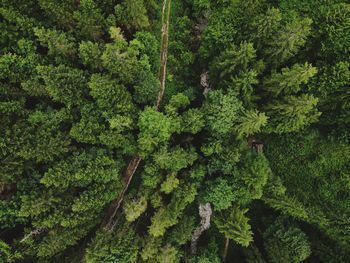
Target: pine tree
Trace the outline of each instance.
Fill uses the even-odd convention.
[[[115,13],[118,20],[124,25],[125,25],[128,30],[137,30],[145,28],[149,26],[149,20],[147,16],[147,9],[146,11],[144,0],[126,0],[121,4],[116,6],[115,9]]]
[[[277,32],[269,43],[269,47],[266,52],[269,56],[269,60],[274,64],[278,65],[286,61],[295,55],[306,42],[307,38],[310,34],[312,21],[310,18],[295,18],[279,30]]]
[[[113,262],[113,261],[129,263],[136,262],[139,258],[139,253],[138,253],[141,241],[132,225],[127,224],[129,223],[122,222],[118,228],[118,230],[114,232],[102,231],[102,230],[97,233],[96,236],[89,245],[86,252],[85,261],[89,263],[100,262]]]
[[[256,58],[256,52],[254,48],[252,43],[242,42],[238,47],[233,45],[227,50],[222,53],[217,64],[218,71],[220,71],[219,76],[221,78],[225,78],[236,75],[241,71],[247,69]]]
[[[49,55],[55,58],[56,57],[57,62],[63,61],[73,56],[75,56],[76,52],[76,46],[74,42],[74,38],[68,34],[62,31],[50,29],[40,28],[35,28],[34,30],[35,34],[40,42],[43,46],[48,48],[48,55]]]
[[[237,124],[234,128],[237,133],[239,137],[248,136],[260,131],[267,123],[268,121],[268,117],[264,114],[266,113],[261,113],[256,110],[249,110],[251,111],[246,110],[248,111],[243,111],[242,115],[238,117]]]
[[[73,0],[66,1],[62,0],[57,1],[55,0],[38,0],[38,3],[40,7],[44,12],[45,17],[50,19],[49,20],[52,24],[56,24],[67,29],[72,29],[75,21],[74,20],[74,12],[77,8],[77,2]]]
[[[328,5],[322,5],[319,12],[320,18],[326,23],[320,23],[320,32],[323,38],[322,40],[321,51],[319,55],[324,56],[328,58],[333,60],[335,56],[338,60],[342,60],[344,56],[347,57],[350,51],[349,40],[350,36],[348,28],[350,21],[350,7],[349,3],[341,2],[335,2]]]
[[[74,11],[74,17],[77,21],[77,27],[79,30],[81,35],[85,38],[94,40],[99,39],[102,35],[105,23],[104,18],[102,12],[94,2],[93,0],[81,0],[79,6],[79,11]]]
[[[234,123],[237,118],[238,113],[241,107],[241,103],[238,100],[233,92],[229,94],[225,94],[218,90],[216,91],[212,91],[208,94],[208,98],[205,103],[203,107],[204,114],[206,122],[208,128],[213,134],[218,136],[226,134],[232,131],[234,127]]]
[[[350,62],[339,62],[334,65],[325,66],[321,68],[317,79],[312,84],[312,91],[315,95],[319,97],[320,101],[320,110],[322,113],[321,118],[321,122],[327,124],[346,124],[350,122],[349,110],[349,94],[346,87],[350,80]]]
[[[240,245],[246,247],[252,242],[253,238],[253,234],[251,230],[251,227],[248,222],[249,219],[244,214],[249,210],[240,208],[236,206],[232,208],[231,212],[222,214],[213,219],[215,224],[218,228],[220,232],[226,237],[234,241]]]
[[[307,84],[310,78],[311,78],[317,74],[317,69],[310,64],[306,63],[304,65],[296,64],[293,65],[292,68],[283,68],[280,73],[274,72],[270,78],[264,81],[264,89],[276,96],[283,94],[287,95],[294,94],[300,91],[302,84]]]
[[[232,205],[232,201],[234,200],[234,195],[233,188],[230,184],[227,179],[220,178],[217,178],[217,179],[209,182],[206,188],[202,198],[203,198],[204,202],[208,202],[212,204],[214,206],[214,210],[219,211],[227,209]]]
[[[281,20],[282,22],[282,15],[279,9],[274,7],[271,7],[263,14],[257,16],[253,24],[256,29],[256,34],[252,36],[257,43],[259,49],[261,49],[266,46],[266,44],[270,42],[272,39],[275,33],[279,30],[282,25]]]
[[[271,262],[296,262],[302,262],[310,256],[311,252],[310,244],[307,237],[305,233],[303,232],[297,227],[289,223],[286,227],[281,220],[277,220],[275,223],[270,226],[264,233],[264,238],[265,242],[264,245],[269,258]]]
[[[282,102],[283,103],[277,102],[267,105],[266,110],[268,116],[270,120],[269,124],[267,127],[267,131],[272,132],[281,133],[297,131],[317,121],[320,114],[315,107],[318,103],[318,99],[311,95],[305,94],[299,96],[286,96]]]

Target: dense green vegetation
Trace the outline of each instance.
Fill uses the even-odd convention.
[[[0,262],[44,262],[131,263],[135,262],[164,263],[188,262],[193,263],[244,262],[250,263],[349,262],[350,243],[350,4],[345,0],[42,0],[1,0],[0,8]],[[164,96],[160,96],[162,76],[166,79]],[[166,76],[162,74],[166,60]]]

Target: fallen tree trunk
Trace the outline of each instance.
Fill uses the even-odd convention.
[[[123,200],[125,194],[129,186],[133,176],[136,171],[141,160],[141,158],[137,155],[132,158],[132,159],[129,163],[124,175],[125,184],[123,189],[121,193],[118,198],[113,200],[110,205],[107,213],[102,223],[102,226],[110,230],[113,230],[115,225],[114,223],[114,219],[121,204]]]

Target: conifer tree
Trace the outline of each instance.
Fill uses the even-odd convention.
[[[278,30],[274,37],[273,37],[269,43],[269,48],[267,49],[267,53],[271,62],[278,65],[284,62],[294,56],[306,42],[307,38],[310,34],[312,21],[310,18],[294,18],[294,19]]]
[[[273,224],[266,230],[264,234],[265,244],[264,243],[270,262],[302,262],[308,258],[311,253],[310,244],[305,233],[301,231],[298,227],[292,225],[286,226],[280,221],[282,220],[278,220]]]
[[[238,207],[233,207],[228,214],[222,214],[217,217],[214,221],[220,232],[226,237],[245,247],[246,247],[252,242],[253,238],[253,234],[251,230],[251,227],[248,222],[248,218],[244,215],[248,210],[243,210]]]
[[[147,16],[147,9],[146,11],[144,0],[125,0],[122,4],[118,5],[116,5],[115,10],[116,16],[119,21],[129,30],[137,30],[145,28],[149,26],[149,20]]]
[[[350,244],[349,122],[349,39],[350,4],[343,0],[236,0],[232,1],[186,0],[170,1],[114,0],[2,0],[0,6],[0,262],[160,262],[212,263],[240,261],[262,263],[285,262],[347,262]],[[210,208],[203,217],[203,207]]]
[[[291,67],[293,68],[283,68],[280,73],[273,73],[271,77],[264,82],[264,88],[269,92],[276,96],[283,94],[287,95],[294,94],[300,91],[302,84],[307,84],[310,78],[311,78],[317,74],[317,69],[311,65],[307,63],[303,64],[305,65],[296,64]]]
[[[239,136],[248,136],[260,131],[267,123],[268,121],[268,117],[263,113],[261,113],[255,110],[251,110],[249,111],[244,111],[237,121],[237,125],[234,128],[238,135]]]
[[[316,106],[319,100],[312,95],[304,94],[300,96],[286,96],[282,102],[283,103],[277,102],[267,105],[266,110],[270,120],[269,125],[267,128],[268,131],[273,131],[277,133],[281,133],[297,131],[317,121],[320,114],[317,110]]]

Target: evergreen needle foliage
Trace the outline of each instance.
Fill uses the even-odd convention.
[[[349,262],[350,244],[350,2],[345,0],[206,0],[1,0],[0,9],[0,263],[30,262],[91,263],[214,263],[225,262],[286,263],[313,262],[336,263]]]

